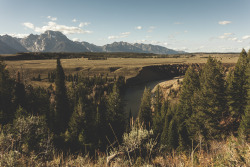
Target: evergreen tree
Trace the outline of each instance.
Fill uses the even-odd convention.
[[[246,85],[247,87],[246,69],[248,61],[247,58],[247,54],[245,50],[243,49],[238,60],[233,73],[232,77],[229,81],[228,86],[228,95],[229,93],[228,99],[229,109],[232,116],[234,120],[233,127],[233,129],[231,130],[235,131],[238,129],[239,125],[239,123],[238,123],[241,119],[241,118],[244,113],[247,102],[247,90]]]
[[[21,79],[20,72],[17,72],[15,85],[14,92],[14,103],[16,108],[19,108],[19,106],[26,109],[26,94],[24,85],[21,81]]]
[[[66,88],[65,83],[65,76],[64,71],[61,65],[60,59],[57,59],[56,77],[55,82],[56,87],[55,96],[55,125],[54,129],[56,134],[64,133],[67,128],[67,127],[71,114],[69,106],[69,100],[68,100]]]
[[[107,101],[105,97],[101,97],[100,103],[98,104],[96,116],[96,127],[95,125],[96,131],[96,136],[95,134],[97,141],[98,147],[101,151],[105,151],[106,147],[108,143],[108,142],[106,138],[107,132],[108,134],[108,129],[110,129],[109,125],[108,127],[107,116]]]
[[[177,123],[175,119],[176,118],[173,118],[170,123],[169,125],[168,132],[167,143],[167,147],[169,150],[176,149],[178,147],[179,141],[178,142],[179,136],[177,127]]]
[[[110,125],[111,126],[110,129],[111,130],[109,134],[112,136],[116,135],[119,138],[117,139],[121,139],[123,133],[125,129],[125,118],[123,106],[121,99],[119,90],[116,84],[114,84],[112,92],[108,95],[107,100],[107,121]],[[114,133],[116,134],[113,134]]]
[[[199,90],[200,86],[198,73],[196,72],[194,67],[193,66],[189,66],[188,70],[186,71],[185,76],[183,80],[183,83],[180,96],[180,103],[176,114],[178,126],[179,136],[180,140],[179,141],[180,147],[184,147],[190,144],[189,136],[187,131],[187,127],[191,127],[193,126],[189,126],[189,122],[193,113],[194,101],[194,93]]]
[[[0,124],[6,124],[12,122],[12,121],[14,117],[14,110],[15,110],[12,106],[12,101],[11,103],[12,98],[12,94],[13,84],[12,80],[10,79],[8,71],[6,69],[6,65],[2,62],[0,62]]]
[[[69,122],[69,136],[66,137],[69,139],[66,139],[71,141],[71,149],[78,150],[82,148],[79,148],[79,145],[86,148],[86,150],[89,150],[90,146],[93,145],[93,140],[95,139],[93,135],[94,135],[93,129],[94,127],[92,114],[88,105],[87,104],[89,103],[85,103],[82,98],[80,98],[76,107],[73,113]]]
[[[193,111],[193,106],[192,108],[193,100],[193,96],[195,91],[199,90],[200,85],[199,81],[199,77],[193,66],[189,66],[188,70],[186,71],[185,76],[183,80],[183,83],[180,96],[180,107],[181,109],[179,114],[178,112],[180,119],[181,117],[181,121],[185,121],[187,119],[192,115]]]
[[[162,91],[159,85],[157,85],[156,90],[154,94],[153,102],[154,114],[156,115],[160,113],[161,109],[162,102],[163,100],[163,96]]]
[[[247,93],[247,104],[245,108],[244,115],[242,117],[242,121],[241,119],[240,126],[238,132],[241,137],[243,136],[247,137],[246,138],[248,142],[250,139],[250,51],[249,49],[248,56],[248,60],[247,60],[248,62],[246,72],[247,82],[245,83],[247,83],[246,87]]]
[[[222,118],[225,111],[227,111],[226,106],[225,87],[223,75],[223,69],[221,63],[216,60],[209,57],[202,71],[200,82],[201,87],[199,92],[194,95],[194,107],[195,113],[193,114],[189,124],[191,127],[192,134],[196,134],[198,133],[202,135],[205,139],[209,139],[218,137],[220,130],[220,122]]]
[[[156,89],[156,90],[153,100],[154,113],[153,118],[153,128],[154,134],[158,139],[159,141],[160,139],[160,138],[162,131],[164,123],[164,119],[165,113],[160,111],[162,107],[163,105],[163,110],[164,110],[165,101],[164,101],[162,105],[162,103],[163,99],[163,97],[161,89],[159,85],[158,85]]]
[[[46,89],[40,87],[36,88],[34,88],[30,85],[28,85],[26,89],[26,105],[28,106],[26,110],[27,110],[27,112],[33,115],[39,115],[46,116],[48,122],[49,117],[50,105],[49,97],[48,93]]]
[[[151,101],[151,89],[149,88],[145,88],[141,101],[138,117],[140,123],[145,125],[147,130],[149,130],[152,124],[152,118]]]
[[[164,123],[164,125],[161,136],[161,140],[160,141],[161,145],[166,146],[167,146],[168,142],[168,135],[169,125],[173,117],[173,114],[170,107],[169,107],[165,116]]]

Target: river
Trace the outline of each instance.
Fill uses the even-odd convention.
[[[171,79],[166,80],[160,80],[148,82],[146,83],[133,86],[131,86],[126,89],[124,98],[125,106],[124,108],[127,115],[128,116],[130,109],[133,117],[136,118],[140,108],[141,100],[145,87],[150,88],[151,88],[151,91],[158,83],[161,87],[163,92],[164,91],[167,91],[169,87],[169,86],[174,85],[176,84],[178,80],[181,81],[182,81],[184,76],[178,76]]]
[[[153,89],[157,84],[167,80],[159,80],[157,81],[153,81],[142,84],[137,85],[128,87],[125,92],[124,99],[125,105],[124,110],[125,108],[125,113],[128,114],[131,109],[132,115],[134,118],[137,117],[137,113],[138,114],[141,101],[141,100],[145,87]]]

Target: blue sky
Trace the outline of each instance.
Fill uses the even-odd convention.
[[[69,39],[89,42],[98,45],[102,45],[118,41],[122,41],[132,43],[145,43],[159,45],[178,50],[183,50],[189,52],[238,52],[243,48],[250,49],[250,0],[87,0],[0,0],[0,35],[7,34],[14,36],[21,37],[31,33],[40,34],[47,30],[55,30],[63,32]]]

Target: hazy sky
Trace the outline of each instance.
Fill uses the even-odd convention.
[[[202,51],[207,52],[217,51],[222,52],[241,51],[242,48],[250,49],[250,0],[87,0],[0,0],[0,34],[9,34],[13,36],[24,36],[31,33],[36,34],[40,34],[47,30],[53,30],[60,31],[66,35],[69,39],[81,41],[86,41],[98,45],[102,45],[116,41],[122,41],[132,43],[146,43],[155,44],[178,50],[183,50],[189,52],[198,52]]]

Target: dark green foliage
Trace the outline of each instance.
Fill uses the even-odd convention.
[[[168,142],[168,135],[169,125],[173,117],[173,114],[170,107],[169,107],[165,116],[164,124],[163,129],[161,136],[161,145],[167,146]]]
[[[98,148],[101,151],[105,151],[106,147],[108,144],[108,142],[106,138],[108,129],[110,129],[109,125],[108,127],[107,116],[107,101],[105,97],[102,97],[99,104],[98,104],[96,116],[95,123],[96,121],[96,132],[95,137],[96,135],[96,140]]]
[[[191,117],[189,124],[191,124],[190,130],[193,135],[198,133],[202,134],[205,139],[211,139],[215,138],[219,136],[220,128],[220,122],[222,118],[224,113],[227,111],[226,106],[225,86],[224,82],[223,69],[221,63],[209,57],[207,62],[202,70],[200,81],[200,85],[201,87],[199,92],[194,95],[194,109],[195,113]]]
[[[45,116],[46,115],[47,120],[50,116],[49,117],[50,111],[50,106],[49,95],[46,89],[40,87],[36,88],[33,88],[33,87],[29,85],[26,89],[26,97],[27,101],[26,103],[28,107],[26,108],[27,112],[33,115],[41,115]]]
[[[153,118],[153,129],[155,137],[157,137],[157,138],[159,142],[161,138],[161,134],[163,130],[163,127],[165,115],[168,107],[168,102],[165,102],[163,99],[163,95],[160,87],[158,84],[153,100],[154,113]]]
[[[125,129],[125,118],[123,106],[118,87],[116,83],[115,83],[113,87],[113,88],[112,92],[108,95],[107,100],[107,122],[111,127],[110,126],[111,130],[109,134],[112,136],[111,134],[118,136],[118,137],[120,140]],[[116,134],[113,134],[114,133]]]
[[[177,123],[175,119],[172,119],[170,123],[168,128],[167,147],[169,150],[176,149],[178,147],[179,141],[178,142],[179,137],[177,125]]]
[[[66,136],[66,140],[69,140],[71,143],[71,149],[74,150],[78,150],[80,145],[83,147],[89,146],[92,144],[94,136],[92,135],[94,135],[93,131],[94,125],[93,112],[92,114],[91,109],[87,102],[80,98],[78,103],[71,117],[69,124],[69,131],[68,129],[69,134],[65,134],[70,136]]]
[[[248,61],[247,58],[247,54],[245,50],[243,49],[241,53],[230,80],[228,82],[228,95],[229,93],[228,99],[229,109],[234,121],[233,125],[232,130],[237,130],[239,126],[239,120],[240,122],[242,116],[244,113],[247,102],[247,87],[246,89],[247,83],[246,70]]]
[[[26,96],[25,87],[23,83],[22,84],[21,79],[20,72],[17,72],[16,80],[15,84],[14,93],[14,103],[16,108],[18,108],[20,105],[22,108],[26,108]]]
[[[186,72],[183,81],[183,83],[180,96],[180,113],[178,113],[180,118],[181,118],[181,121],[185,121],[187,119],[192,115],[193,111],[193,96],[196,91],[200,89],[199,77],[193,66],[190,66]]]
[[[165,113],[162,113],[161,110],[163,99],[163,97],[161,89],[159,85],[158,85],[154,94],[153,103],[154,114],[153,115],[153,127],[154,135],[160,138],[160,136],[162,132],[162,126],[164,123],[164,117]]]
[[[250,50],[248,53],[248,58],[247,58],[248,63],[246,69],[246,74],[247,80],[246,85],[247,83],[246,87],[247,93],[247,104],[245,108],[244,115],[242,115],[242,119],[240,123],[239,130],[238,130],[240,137],[245,136],[248,141],[250,140]]]
[[[68,123],[70,118],[71,112],[69,106],[69,100],[68,100],[66,88],[65,83],[65,76],[64,71],[61,65],[60,60],[61,59],[57,59],[56,78],[55,83],[56,87],[55,94],[55,117],[55,123],[54,132],[57,134],[64,133],[67,128]]]
[[[9,75],[8,71],[6,69],[6,65],[2,62],[0,62],[0,124],[2,124],[4,125],[10,122],[11,122],[14,117],[14,112],[15,108],[12,105],[12,101],[11,103],[12,98],[13,82],[10,78]]]
[[[159,85],[158,85],[154,94],[153,103],[154,110],[154,114],[156,114],[160,113],[161,109],[161,105],[163,100],[163,96],[162,91]]]
[[[188,70],[186,71],[185,76],[183,80],[183,83],[180,96],[180,101],[179,108],[177,111],[176,115],[178,124],[179,138],[180,138],[179,143],[180,147],[185,147],[188,145],[190,145],[190,141],[188,132],[187,131],[187,127],[193,127],[189,125],[192,114],[193,116],[194,108],[194,93],[199,90],[200,86],[199,77],[198,73],[196,72],[194,67],[193,66],[189,66]]]
[[[152,125],[152,118],[151,101],[151,89],[149,88],[145,88],[141,101],[141,103],[138,115],[139,122],[145,126],[147,127],[145,128],[149,130]]]

